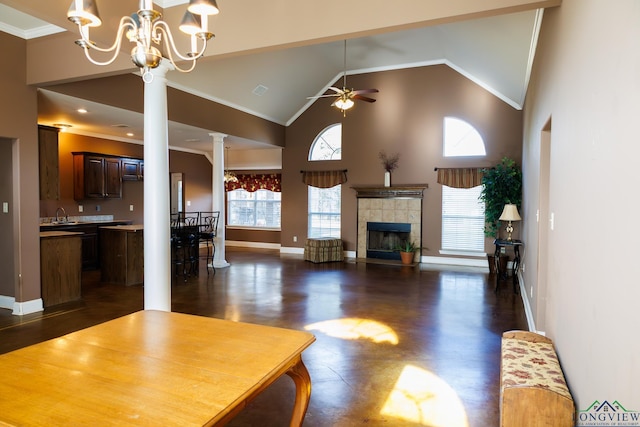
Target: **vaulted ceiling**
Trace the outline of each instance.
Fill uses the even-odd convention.
[[[352,3],[367,4],[357,13],[350,12],[344,2],[336,0],[321,2],[327,7],[311,19],[310,12],[292,0],[273,3],[260,0],[233,1],[217,0],[222,12],[212,23],[217,38],[212,41],[206,57],[199,61],[194,71],[188,74],[169,72],[168,79],[169,86],[240,110],[282,125],[291,124],[313,101],[306,97],[323,94],[344,72],[344,40],[347,40],[346,61],[347,75],[410,67],[446,64],[483,87],[516,109],[522,109],[544,7],[557,5],[561,1],[491,0],[480,7],[473,1],[404,0],[394,3],[392,9],[415,8],[416,22],[408,22],[407,16],[395,17],[396,12],[379,12],[389,2],[357,0]],[[77,30],[65,20],[69,0],[48,0],[45,6],[38,0],[0,0],[0,30],[30,40],[40,37],[59,37],[67,32],[77,39]],[[63,117],[86,122],[73,124],[78,133],[121,137],[122,129],[113,129],[113,123],[131,122],[131,129],[142,129],[142,115],[99,105],[89,105],[92,110],[101,113],[79,119],[74,111],[79,102],[68,96],[44,91],[39,121],[43,123]],[[183,14],[185,0],[155,2],[164,7],[165,20]],[[193,135],[217,130],[193,128],[171,122],[169,128],[180,129],[180,139],[198,139]],[[98,1],[104,23],[113,23],[107,16],[121,12],[110,3]],[[103,37],[105,46],[113,37],[114,30]],[[116,72],[134,72],[130,63],[128,71],[123,65]],[[384,103],[384,91],[374,97]],[[244,41],[250,24],[253,34]],[[77,47],[78,60],[85,60]],[[183,143],[171,138],[172,144]],[[134,5],[122,5],[126,9]]]

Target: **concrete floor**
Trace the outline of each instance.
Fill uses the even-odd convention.
[[[510,281],[501,283],[499,292],[494,294],[495,278],[485,273],[448,269],[408,267],[353,262],[313,264],[296,255],[282,255],[276,251],[227,248],[227,259],[232,265],[208,276],[202,264],[198,276],[173,281],[172,311],[295,329],[309,329],[318,339],[302,356],[312,378],[312,395],[304,426],[400,426],[485,427],[498,425],[500,336],[504,330],[527,328],[521,297],[513,294]],[[50,308],[44,312],[25,316],[12,316],[8,310],[0,310],[0,354],[142,309],[142,286],[127,287],[101,283],[98,271],[83,273],[83,301]],[[232,421],[228,426],[287,426],[295,393],[293,382],[286,376],[277,381]]]

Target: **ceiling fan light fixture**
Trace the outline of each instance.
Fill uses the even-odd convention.
[[[342,98],[342,97],[335,101],[333,105],[342,111],[348,110],[354,106],[354,102],[352,99],[348,98]]]

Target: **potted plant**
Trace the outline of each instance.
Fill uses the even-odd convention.
[[[514,160],[504,157],[497,165],[492,168],[483,169],[482,185],[483,185],[479,199],[485,203],[485,236],[496,238],[499,236],[499,230],[500,226],[499,219],[501,215],[505,204],[515,204],[519,209],[522,201],[522,173],[520,167],[516,164]],[[493,254],[488,254],[490,272],[494,272],[495,261]],[[500,262],[506,263],[507,259],[503,260],[501,256]]]
[[[400,253],[402,264],[408,265],[413,263],[415,255],[415,253],[418,249],[417,245],[413,242],[406,240],[395,249]]]

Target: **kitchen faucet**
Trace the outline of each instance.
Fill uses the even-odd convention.
[[[57,223],[58,221],[59,223],[59,211],[63,211],[61,212],[63,213],[65,218],[65,222],[68,222],[68,216],[64,208],[62,207],[58,207],[56,211],[55,219]]]

